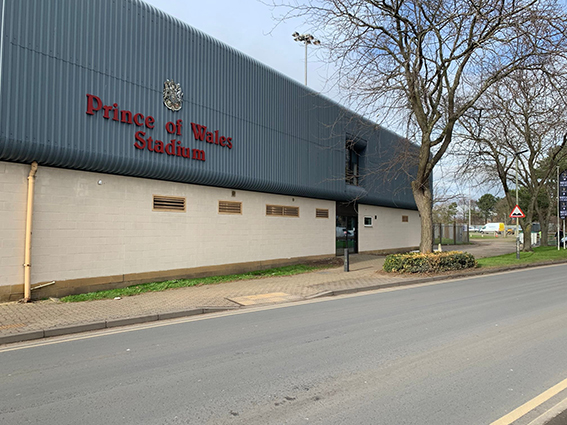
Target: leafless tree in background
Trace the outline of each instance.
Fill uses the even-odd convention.
[[[518,160],[518,186],[522,192],[523,207],[526,217],[520,221],[524,235],[530,235],[532,223],[537,212],[542,225],[542,234],[547,236],[550,209],[544,210],[543,205],[550,202],[548,188],[549,179],[555,175],[556,166],[565,157],[567,138],[567,71],[558,66],[554,67],[548,64],[544,70],[517,70],[491,87],[477,103],[478,111],[470,110],[461,120],[462,127],[467,129],[469,134],[464,139],[471,156],[467,166],[474,173],[482,172],[489,178],[499,181],[504,192],[510,212],[516,204],[515,190],[516,164],[516,156]],[[531,251],[531,237],[524,237],[524,251]]]
[[[459,120],[489,88],[518,69],[541,69],[563,48],[566,18],[564,11],[558,2],[549,0],[293,0],[273,0],[273,5],[286,7],[283,18],[303,17],[316,32],[329,52],[329,59],[338,65],[339,85],[350,93],[367,116],[389,115],[409,123],[407,137],[413,139],[413,130],[419,143],[418,171],[412,182],[412,190],[421,218],[421,252],[431,252],[433,239],[431,178],[433,170],[451,145],[455,128]]]

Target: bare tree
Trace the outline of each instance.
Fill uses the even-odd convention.
[[[532,71],[518,70],[491,87],[477,104],[483,108],[475,112],[471,111],[460,121],[470,134],[466,142],[470,149],[471,142],[475,145],[469,166],[476,170],[482,170],[488,176],[499,181],[504,191],[510,212],[516,204],[515,188],[519,188],[524,192],[522,209],[527,217],[520,221],[524,235],[530,235],[532,223],[540,208],[540,219],[545,227],[549,220],[549,211],[543,212],[549,179],[554,176],[556,166],[565,156],[565,149],[561,149],[567,144],[567,99],[563,98],[567,88],[566,71],[560,68],[554,70],[549,64],[544,71]],[[524,251],[531,251],[531,238],[528,236],[524,238]],[[516,174],[518,178],[518,186],[516,186]],[[547,236],[547,226],[543,232]],[[516,173],[516,160],[519,171]]]
[[[294,0],[292,4],[285,0],[273,0],[275,6],[285,6],[287,11],[283,19],[300,16],[305,18],[310,25],[317,28],[331,59],[338,64],[338,76],[340,83],[355,98],[357,106],[370,116],[389,114],[404,119],[407,124],[409,139],[414,131],[419,145],[417,171],[412,182],[412,190],[421,218],[421,252],[431,252],[433,239],[432,218],[432,171],[451,145],[455,127],[458,121],[491,86],[517,69],[540,69],[563,46],[566,18],[561,6],[553,0]]]

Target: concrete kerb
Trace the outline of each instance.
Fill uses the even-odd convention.
[[[115,319],[70,326],[52,328],[4,336],[0,336],[0,345],[27,341],[49,337],[103,329],[162,320],[167,320],[171,319],[216,312],[241,309],[241,306],[227,307],[219,307],[211,306],[201,308],[127,318]],[[427,276],[422,278],[410,279],[384,284],[371,285],[357,288],[350,288],[342,290],[325,291],[306,297],[306,300],[319,298],[327,296],[335,296],[398,287],[414,285],[431,282],[464,278],[528,268],[532,268],[557,264],[565,264],[567,260],[557,260],[531,264],[526,264],[477,270],[477,269],[443,275]]]
[[[154,321],[165,320],[190,316],[237,309],[240,307],[207,307],[166,313],[147,315],[127,318],[107,320],[83,324],[51,328],[40,330],[4,336],[0,336],[0,345],[58,336],[97,330],[108,329],[121,326],[125,326],[150,322]]]
[[[354,288],[350,288],[342,290],[324,291],[305,298],[306,299],[314,299],[329,296],[335,296],[361,292],[385,289],[393,287],[398,287],[414,285],[436,281],[450,280],[492,274],[521,269],[540,267],[557,264],[566,264],[567,260],[557,260],[555,261],[549,261],[531,264],[526,264],[501,267],[496,267],[488,269],[474,269],[455,273],[449,272],[445,275],[441,275],[429,276],[384,284],[380,284]]]

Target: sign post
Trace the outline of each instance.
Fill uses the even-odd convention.
[[[514,209],[512,211],[509,216],[511,218],[516,218],[516,258],[519,259],[520,257],[520,251],[519,246],[520,248],[519,235],[519,218],[523,218],[526,216],[517,204]],[[524,235],[525,239],[526,235]]]
[[[565,219],[567,216],[567,169],[558,175],[558,204],[559,218],[563,220],[563,231],[565,227]],[[557,230],[558,250],[560,245],[560,235],[565,232],[560,232],[560,227],[558,226]],[[565,250],[565,241],[562,246]]]

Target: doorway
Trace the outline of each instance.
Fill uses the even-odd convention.
[[[351,203],[341,203],[337,202],[336,229],[336,255],[339,256],[344,255],[344,250],[348,244],[349,253],[358,253],[358,215],[355,209],[356,205]]]

